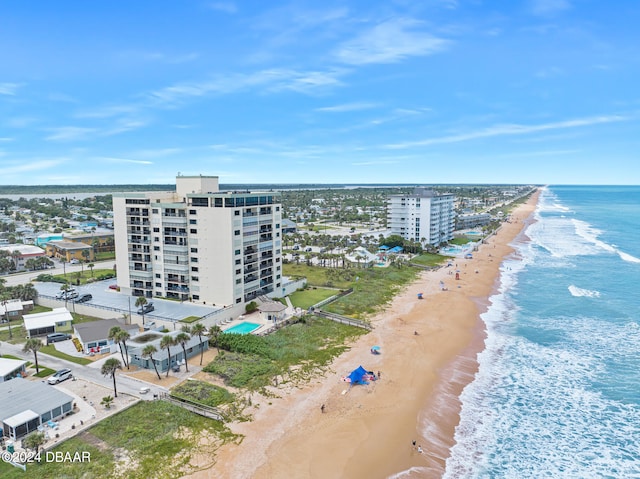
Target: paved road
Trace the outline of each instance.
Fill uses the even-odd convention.
[[[70,361],[52,356],[39,352],[38,357],[39,364],[57,370],[65,368],[70,368],[76,377],[107,388],[113,389],[113,382],[110,376],[106,377],[101,374],[101,368],[103,363],[110,357],[117,357],[122,362],[120,355],[116,354],[96,361],[87,366],[83,366]],[[116,383],[118,392],[126,393],[139,398],[147,400],[153,399],[153,394],[164,392],[168,389],[116,373]],[[34,358],[33,353],[24,353],[22,350],[22,345],[16,345],[5,342],[0,342],[0,353],[4,354],[8,354],[33,362]],[[140,394],[140,388],[147,385],[152,391],[148,394]]]

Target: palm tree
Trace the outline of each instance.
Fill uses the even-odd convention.
[[[0,294],[0,302],[4,307],[4,312],[5,318],[7,322],[9,335],[9,339],[12,339],[11,321],[8,314],[7,301],[13,298],[11,296],[7,291],[2,291]],[[3,283],[0,283],[0,287],[4,283],[4,279],[0,279]]]
[[[122,333],[126,333],[127,337],[125,340],[129,338],[129,334],[118,326],[113,326],[109,331],[108,335],[108,339],[116,342],[120,346],[122,339]],[[125,358],[125,353],[126,347],[120,347],[121,356],[125,365],[129,364]]]
[[[90,269],[91,273],[92,278],[93,276],[93,269],[95,266],[95,264],[94,263],[90,263],[86,266]]]
[[[204,346],[202,340],[202,336],[206,334],[206,327],[201,323],[197,323],[192,327],[191,332],[192,335],[197,335],[199,339],[201,351],[200,365],[202,365],[203,360]]]
[[[167,368],[166,377],[168,377],[169,370],[171,365],[171,360],[170,347],[176,344],[174,338],[169,335],[164,335],[160,343],[160,347],[161,349],[165,349],[167,350],[168,358],[168,364]]]
[[[213,344],[216,348],[219,353],[218,343],[218,339],[221,333],[222,333],[222,329],[218,325],[214,325],[209,329],[210,341],[213,341]]]
[[[143,296],[139,296],[136,300],[135,305],[138,308],[142,308],[142,323],[144,326],[144,307],[147,303],[147,299]]]
[[[190,334],[186,332],[182,331],[175,337],[175,343],[180,345],[182,347],[183,351],[185,365],[185,369],[187,373],[188,371],[188,364],[186,350],[186,345],[187,343],[191,338]]]
[[[122,344],[122,345],[124,349],[124,359],[127,369],[129,369],[129,365],[128,348],[126,341],[130,338],[130,334],[126,331],[121,329],[116,338],[116,342],[117,341]]]
[[[147,358],[145,357],[149,357],[154,367],[154,368],[159,380],[161,380],[161,377],[158,372],[156,364],[152,355],[158,352],[157,348],[152,344],[147,344],[149,345],[145,346],[142,352],[142,357]]]
[[[14,263],[14,269],[17,270],[18,268],[18,261],[19,259],[22,255],[20,251],[18,250],[14,250],[11,254],[12,259],[13,257]]]
[[[39,351],[42,346],[42,342],[38,339],[34,338],[31,338],[26,341],[23,348],[23,352],[33,352],[35,361],[36,370],[36,374],[39,374],[39,369],[37,352]]]
[[[89,259],[90,255],[90,251],[88,250],[83,250],[81,253],[82,256],[84,260],[83,261],[81,264],[82,268],[82,274],[84,271],[84,263],[86,263]]]
[[[114,396],[117,397],[116,380],[115,376],[118,369],[122,369],[122,365],[120,361],[116,358],[111,358],[106,360],[101,369],[101,373],[105,376],[111,376],[113,380],[114,390]]]

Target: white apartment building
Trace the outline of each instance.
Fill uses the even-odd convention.
[[[115,193],[113,199],[117,283],[122,292],[136,296],[174,298],[224,306],[251,301],[258,296],[278,292],[282,282],[281,241],[281,206],[279,192],[220,192],[217,176],[177,176],[176,192]]]
[[[452,239],[455,227],[454,194],[437,195],[434,191],[426,188],[416,188],[413,194],[401,195],[391,195],[388,200],[388,208],[387,213],[388,227],[393,235],[399,235],[408,240],[419,242],[424,246],[428,244],[437,246]]]

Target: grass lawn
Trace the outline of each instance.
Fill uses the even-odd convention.
[[[215,450],[222,444],[238,440],[239,436],[233,434],[221,423],[198,415],[164,401],[142,401],[126,410],[108,418],[86,431],[54,448],[53,451],[70,452],[72,456],[76,452],[89,452],[90,462],[77,463],[65,462],[50,462],[27,465],[27,474],[5,463],[0,463],[0,476],[4,479],[15,479],[27,477],[76,479],[108,477],[124,477],[128,479],[179,478],[194,470],[188,465],[192,455],[205,456],[214,457]],[[198,444],[200,438],[205,435],[216,439],[208,446]],[[128,467],[120,465],[118,475],[114,474],[118,460],[128,463]]]
[[[327,305],[323,308],[328,311],[358,319],[365,319],[370,315],[379,311],[406,285],[416,279],[419,270],[408,266],[392,267],[386,268],[370,268],[356,270],[358,280],[353,283],[354,292]]]
[[[55,373],[56,371],[50,368],[40,365],[39,366],[39,373],[34,374],[35,377],[43,378],[51,375]],[[35,370],[35,365],[31,368]]]
[[[111,269],[94,269],[91,271],[85,264],[84,271],[72,272],[74,273],[69,272],[65,274],[55,275],[44,274],[37,277],[44,281],[52,281],[59,282],[61,286],[65,281],[72,285],[77,286],[79,281],[79,285],[84,285],[88,283],[116,277],[115,272]]]
[[[442,265],[447,261],[448,257],[436,254],[424,253],[412,259],[411,258],[411,262],[427,266],[434,267]]]
[[[67,360],[73,362],[77,364],[84,365],[91,364],[92,362],[91,360],[81,357],[70,356],[55,349],[54,345],[43,345],[40,350],[40,352],[59,358]]]
[[[304,383],[320,371],[324,370],[333,359],[348,349],[346,342],[368,332],[362,329],[337,323],[323,318],[306,317],[305,320],[281,329],[274,333],[264,337],[252,335],[221,334],[218,340],[221,351],[203,370],[220,376],[227,385],[252,390],[259,390],[274,383],[274,378],[279,378],[280,382]]]
[[[467,237],[456,237],[449,241],[450,244],[455,245],[464,245],[475,240],[472,239]]]
[[[339,293],[337,290],[312,287],[301,291],[297,291],[288,296],[289,297],[294,307],[299,307],[305,310],[314,305],[326,299]]]
[[[191,316],[184,318],[179,322],[186,323],[192,323],[197,321],[202,318],[199,316]]]
[[[305,277],[307,278],[307,283],[312,286],[326,286],[331,282],[333,287],[344,289],[351,287],[353,279],[351,277],[342,279],[340,278],[333,278],[331,271],[337,271],[333,269],[311,266],[306,265],[302,260],[300,264],[290,263],[283,265],[283,274],[292,278]],[[340,270],[344,272],[349,270]]]

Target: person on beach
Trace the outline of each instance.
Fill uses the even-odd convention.
[[[381,377],[381,373],[379,370],[377,374],[378,379],[382,378]]]
[[[415,450],[416,446],[416,440],[413,440],[412,442],[412,446]]]
[[[324,413],[325,411],[325,404],[322,404],[321,407],[321,413]]]
[[[418,453],[422,454],[423,452],[423,451],[420,445],[419,444],[417,449]]]

